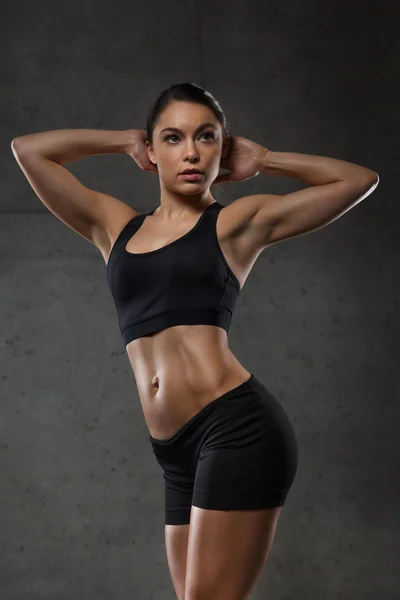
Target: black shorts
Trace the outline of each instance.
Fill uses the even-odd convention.
[[[297,471],[298,457],[296,437],[291,423],[283,407],[273,394],[266,389],[252,373],[250,379],[220,396],[204,407],[177,431],[170,439],[158,440],[149,436],[157,461],[162,469],[165,482],[165,524],[190,524],[191,505],[202,508],[217,510],[239,510],[283,506]]]

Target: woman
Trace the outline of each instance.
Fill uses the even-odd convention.
[[[167,558],[173,584],[179,599],[247,599],[260,574],[272,544],[277,521],[297,471],[297,446],[294,430],[279,400],[230,352],[227,335],[238,294],[261,251],[273,243],[323,227],[349,210],[376,187],[379,176],[368,168],[335,159],[291,153],[274,152],[247,139],[230,136],[225,116],[218,102],[207,91],[191,82],[172,86],[160,94],[148,116],[147,129],[118,132],[87,130],[60,130],[28,135],[13,140],[12,147],[15,157],[39,198],[56,216],[99,249],[107,265],[106,275],[115,303],[121,334],[133,369],[152,447],[165,478],[165,530]],[[86,188],[60,164],[86,156],[113,152],[129,154],[143,170],[158,173],[161,191],[160,207],[143,215],[113,197]],[[285,196],[262,194],[241,198],[224,207],[211,194],[210,185],[228,181],[242,181],[262,173],[295,177],[312,186]],[[197,176],[181,174],[189,168],[201,171]],[[220,167],[231,171],[218,176]]]

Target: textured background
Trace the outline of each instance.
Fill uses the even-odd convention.
[[[397,38],[400,10],[395,2],[357,1],[271,3],[251,1],[93,2],[5,2],[0,26],[2,142],[0,216],[0,592],[1,600],[136,599],[173,600],[174,594],[165,555],[163,479],[147,441],[147,432],[133,376],[119,332],[112,297],[106,285],[104,260],[96,248],[67,227],[40,203],[14,158],[10,146],[12,138],[44,130],[71,128],[127,129],[144,128],[148,109],[160,91],[172,84],[192,80],[210,91],[225,109],[232,134],[245,136],[273,150],[331,156],[364,165],[380,174],[380,185],[374,193],[329,227],[273,245],[260,255],[240,295],[230,333],[230,347],[241,363],[279,397],[294,425],[299,443],[299,471],[280,520],[268,563],[252,595],[252,599],[390,600],[398,597],[399,513],[400,346],[399,341],[399,201],[398,197],[400,44]],[[128,155],[93,156],[66,165],[86,186],[114,195],[142,213],[159,206],[159,177],[142,171]],[[262,175],[252,180],[213,187],[214,197],[223,204],[252,193],[287,193],[305,186],[297,180]]]

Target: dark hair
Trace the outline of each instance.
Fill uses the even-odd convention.
[[[218,101],[210,93],[200,86],[192,82],[184,82],[186,83],[174,84],[160,93],[148,114],[146,125],[147,138],[151,145],[153,142],[153,131],[160,115],[170,102],[175,101],[182,101],[196,103],[204,105],[211,109],[221,124],[224,138],[230,136],[229,127],[225,115]]]

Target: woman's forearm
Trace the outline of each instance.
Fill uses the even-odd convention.
[[[79,129],[60,129],[30,134],[13,139],[12,146],[17,153],[28,152],[32,152],[37,153],[60,164],[66,163],[92,155],[123,153],[127,153],[132,142],[132,130],[115,130]]]
[[[321,185],[341,180],[351,180],[360,181],[376,179],[377,174],[372,170],[357,164],[333,158],[321,156],[297,153],[268,151],[263,160],[263,164],[259,166],[261,173],[295,178],[310,185]]]

